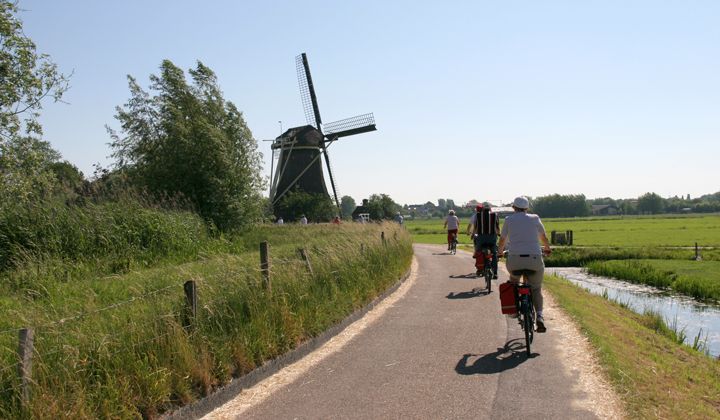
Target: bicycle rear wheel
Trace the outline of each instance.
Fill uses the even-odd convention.
[[[491,282],[493,274],[491,269],[486,268],[484,271],[484,274],[486,282],[486,288],[488,293],[492,292],[491,291]]]
[[[533,340],[533,333],[534,324],[532,316],[532,310],[528,302],[524,302],[523,307],[522,315],[523,319],[523,328],[525,335],[527,356],[530,357],[531,355],[531,344]]]

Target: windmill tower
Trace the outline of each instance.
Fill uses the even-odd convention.
[[[277,156],[277,164],[271,175],[270,201],[274,207],[290,190],[297,189],[305,192],[329,195],[323,174],[321,157],[324,159],[335,203],[339,210],[340,205],[335,182],[327,150],[331,144],[340,138],[376,130],[373,113],[364,114],[326,124],[322,123],[316,95],[306,54],[302,54],[296,57],[296,66],[301,96],[307,125],[289,129],[273,141],[271,148],[274,162]]]

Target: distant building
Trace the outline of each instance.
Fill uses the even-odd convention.
[[[592,205],[591,212],[592,215],[616,215],[620,213],[620,209],[613,205],[606,204],[604,205]]]
[[[369,210],[367,206],[368,204],[368,199],[363,199],[362,205],[356,207],[352,214],[352,220],[356,220],[360,219],[364,222],[368,222],[370,219],[369,214]]]

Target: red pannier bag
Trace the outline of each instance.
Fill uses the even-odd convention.
[[[515,298],[514,285],[506,282],[499,285],[499,292],[501,304],[501,310],[503,314],[513,314],[517,313],[517,308]]]

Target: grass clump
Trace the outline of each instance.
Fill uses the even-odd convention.
[[[583,290],[566,280],[552,276],[546,276],[544,285],[580,326],[596,348],[603,367],[616,390],[624,402],[630,418],[717,418],[720,405],[720,363],[700,352],[678,344],[679,336],[673,338],[671,328],[664,332],[662,320],[652,314],[640,315],[626,309],[617,304]]]
[[[711,300],[720,300],[720,261],[647,260],[616,260],[591,262],[587,264],[588,271],[592,274],[621,279],[636,283],[646,284],[657,287],[668,288],[680,293],[700,299]]]
[[[103,277],[87,277],[70,282],[43,280],[32,286],[42,292],[29,294],[26,289],[6,289],[0,299],[0,412],[0,418],[30,417],[39,418],[154,417],[170,409],[205,396],[234,377],[242,375],[328,329],[384,291],[408,269],[413,254],[408,233],[396,224],[341,225],[261,226],[229,241],[226,250],[178,265],[164,265]],[[25,412],[19,408],[19,382],[14,371],[17,327],[35,326],[36,340],[31,404]],[[189,326],[182,284],[192,278],[198,286],[198,314]],[[271,290],[264,289],[259,268],[258,243],[267,239],[270,249]],[[313,269],[312,276],[296,251],[301,247],[307,250]],[[386,241],[379,239],[384,230]]]

